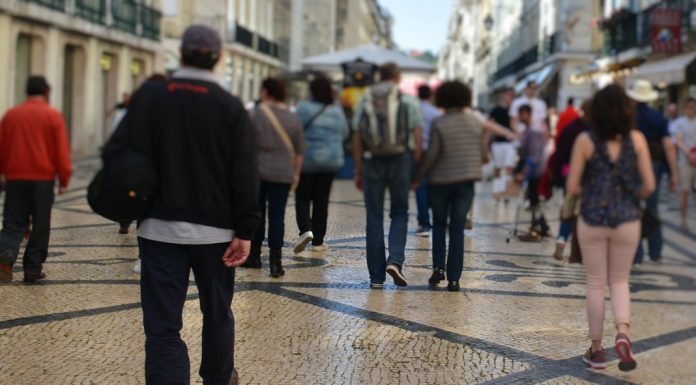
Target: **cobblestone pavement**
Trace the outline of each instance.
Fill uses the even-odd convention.
[[[696,237],[679,228],[675,196],[666,195],[663,207],[667,244],[662,265],[649,265],[632,274],[633,308],[632,332],[640,368],[627,374],[618,371],[614,361],[607,371],[586,370],[579,357],[588,346],[582,266],[558,264],[551,258],[553,239],[538,244],[505,242],[512,223],[514,205],[494,202],[481,184],[475,203],[474,230],[467,232],[462,292],[454,293],[427,288],[430,271],[429,240],[409,235],[405,272],[411,285],[402,289],[388,284],[384,291],[369,290],[364,247],[364,210],[360,197],[349,182],[338,182],[333,192],[327,253],[309,251],[292,258],[290,247],[286,248],[287,275],[281,279],[271,279],[266,271],[239,270],[234,309],[237,322],[236,362],[243,384],[695,384],[696,372]],[[50,278],[41,284],[23,286],[19,269],[14,282],[0,287],[0,385],[143,384],[143,343],[138,278],[131,270],[137,254],[134,235],[117,235],[118,227],[90,213],[83,189],[98,163],[90,159],[79,161],[74,185],[68,194],[58,197],[54,213],[50,256],[45,268]],[[189,346],[193,383],[201,383],[197,373],[200,354],[200,316],[194,284],[185,308],[182,336]],[[296,232],[291,199],[286,223],[289,242]],[[614,340],[609,309],[605,337],[607,346]],[[548,217],[556,217],[557,202],[547,205]],[[415,225],[415,215],[411,215],[411,230]],[[696,228],[696,217],[692,216],[692,228]]]

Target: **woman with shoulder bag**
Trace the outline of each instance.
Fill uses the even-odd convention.
[[[260,180],[259,199],[259,207],[261,215],[261,221],[251,245],[250,255],[243,267],[252,268],[261,268],[261,247],[266,234],[266,208],[268,208],[268,244],[270,251],[269,259],[271,276],[275,278],[284,275],[281,260],[284,241],[284,222],[287,199],[292,186],[298,183],[304,155],[305,143],[301,124],[296,114],[290,111],[285,104],[286,94],[285,84],[279,79],[269,77],[263,81],[260,95],[261,101],[251,114],[255,129],[258,152],[258,163]]]
[[[615,325],[618,331],[615,341],[615,349],[619,358],[619,369],[623,371],[633,370],[637,365],[632,353],[632,345],[629,337],[630,309],[629,275],[634,256],[641,236],[641,220],[643,213],[639,200],[650,195],[656,187],[648,146],[644,136],[633,127],[634,113],[631,102],[623,89],[617,85],[610,85],[597,93],[593,98],[590,110],[591,130],[578,137],[573,149],[570,172],[567,183],[567,193],[581,197],[581,213],[578,222],[578,236],[587,278],[587,309],[591,346],[582,358],[585,363],[595,369],[606,369],[606,359],[602,344],[605,307],[605,286],[609,284]]]
[[[296,218],[300,236],[294,247],[294,253],[301,253],[311,241],[313,251],[323,251],[327,249],[324,243],[327,226],[329,200],[332,184],[338,170],[343,166],[344,160],[343,142],[349,134],[348,122],[341,107],[334,103],[334,91],[328,78],[320,77],[310,83],[311,100],[300,103],[297,107],[297,114],[304,127],[304,134],[307,145],[299,184],[296,191]]]

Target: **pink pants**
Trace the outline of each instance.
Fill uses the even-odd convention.
[[[630,322],[630,304],[629,277],[632,264],[640,239],[641,225],[640,221],[634,221],[623,224],[615,228],[588,225],[582,218],[578,222],[578,238],[583,257],[583,262],[586,266],[587,284],[587,308],[590,336],[591,340],[602,340],[605,311],[605,286],[609,284],[615,325]]]

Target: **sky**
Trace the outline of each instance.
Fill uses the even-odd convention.
[[[430,50],[437,54],[444,44],[447,36],[449,19],[453,8],[454,0],[379,0],[380,4],[386,8],[394,17],[393,37],[399,48],[406,50],[414,49],[419,50]]]

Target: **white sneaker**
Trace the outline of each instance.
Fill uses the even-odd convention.
[[[312,247],[312,251],[315,252],[324,252],[328,250],[328,247],[324,244],[320,245],[313,245]]]
[[[141,274],[141,259],[138,259],[135,264],[133,268],[133,272],[139,274]]]
[[[300,253],[304,251],[308,243],[312,241],[313,239],[313,233],[310,231],[306,231],[308,232],[303,233],[295,244],[293,250],[295,254],[296,254]]]

